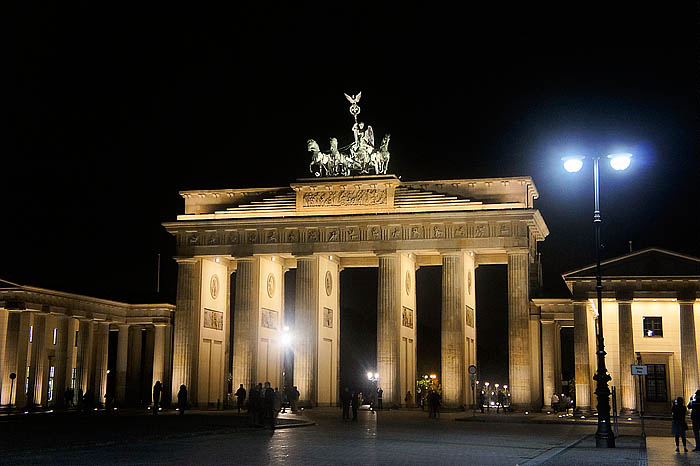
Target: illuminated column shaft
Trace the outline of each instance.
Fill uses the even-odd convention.
[[[542,331],[541,335],[542,357],[542,371],[543,393],[545,409],[549,406],[552,395],[557,391],[555,384],[555,324],[553,320],[543,320],[541,323]]]
[[[54,375],[53,398],[54,405],[59,408],[64,406],[64,392],[66,387],[67,377],[67,367],[69,363],[67,354],[69,334],[69,318],[65,316],[56,316],[56,339],[54,365]]]
[[[465,276],[464,254],[460,252],[452,254],[442,254],[442,301],[441,324],[441,367],[442,399],[444,404],[449,407],[456,407],[465,403],[465,373],[464,296]]]
[[[508,279],[509,339],[509,375],[510,389],[512,396],[512,403],[517,407],[527,409],[531,407],[531,384],[529,316],[529,252],[508,252]]]
[[[586,301],[574,301],[574,340],[575,374],[576,406],[578,412],[586,412],[590,411],[591,403],[590,397],[591,393],[590,387],[591,377],[589,359],[588,324],[588,313]]]
[[[236,276],[236,286],[234,315],[233,364],[233,383],[236,387],[242,383],[246,390],[255,384],[255,361],[259,305],[259,259],[250,258],[238,260]]]
[[[27,397],[26,392],[27,384],[26,380],[27,358],[31,320],[31,313],[26,311],[19,313],[18,336],[14,362],[14,370],[11,372],[16,372],[17,376],[14,387],[14,405],[19,408],[26,406]],[[6,350],[6,359],[7,353],[11,353],[9,346]],[[10,321],[8,321],[8,331],[10,328]],[[14,317],[12,312],[10,318]]]
[[[636,389],[634,379],[631,373],[631,365],[635,364],[635,360],[631,310],[631,301],[618,301],[619,333],[620,389],[621,387],[621,413],[625,414],[636,410]]]
[[[46,353],[45,339],[46,329],[46,316],[35,312],[34,319],[32,337],[30,369],[27,391],[27,406],[33,406],[36,404],[41,405],[43,400],[41,396],[45,362],[47,358]]]
[[[297,257],[296,287],[295,334],[294,349],[294,383],[298,388],[300,395],[299,401],[305,404],[313,404],[317,401],[316,385],[318,337],[318,295],[319,291],[318,274],[319,261],[317,257]]]
[[[403,402],[400,390],[400,319],[400,258],[398,254],[393,253],[379,255],[377,319],[377,370],[379,374],[378,386],[383,390],[383,402],[389,406],[396,405],[400,406]]]
[[[166,326],[162,324],[156,324],[154,327],[154,340],[153,363],[152,385],[153,387],[158,380],[162,385],[165,381],[165,360]]]
[[[5,353],[6,343],[8,339],[7,328],[8,330],[8,311],[4,309],[0,309],[0,405],[2,405],[3,400],[2,396],[3,386],[10,382],[9,375],[5,362]]]
[[[127,369],[128,365],[129,343],[129,330],[130,326],[127,324],[120,324],[118,327],[117,352],[115,387],[115,403],[120,406],[126,406]]]
[[[695,333],[695,326],[693,305],[693,301],[688,302],[680,302],[680,320],[681,342],[681,358],[683,389],[683,398],[688,401],[699,387],[698,374],[698,364]]]
[[[105,400],[104,396],[106,392],[107,380],[108,351],[109,341],[109,323],[103,322],[97,322],[95,325],[95,349],[94,362],[95,364],[93,388],[93,400],[96,406],[104,404]]]
[[[195,383],[197,374],[199,346],[200,285],[201,281],[201,261],[197,259],[178,260],[178,284],[176,302],[175,322],[173,352],[173,372],[172,399],[176,400],[180,385],[184,384],[188,391],[188,400],[197,400],[197,388]]]

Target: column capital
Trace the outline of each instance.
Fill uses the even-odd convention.
[[[555,322],[555,320],[553,319],[542,319],[541,317],[540,322],[543,324],[552,324],[552,326]]]
[[[467,250],[459,249],[441,249],[437,251],[439,253],[441,257],[450,256],[460,256],[467,255],[468,251]]]
[[[506,254],[510,256],[511,255],[529,255],[529,249],[527,248],[507,248],[506,250]]]
[[[173,258],[178,264],[183,263],[191,263],[193,264],[199,262],[201,259],[198,257],[175,257]]]
[[[391,257],[395,256],[399,253],[394,249],[393,250],[389,249],[390,250],[378,250],[374,251],[375,255],[378,257]]]

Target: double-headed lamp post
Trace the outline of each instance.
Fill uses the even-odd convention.
[[[594,213],[595,241],[597,309],[598,313],[597,324],[597,342],[596,346],[597,362],[597,371],[595,376],[598,418],[597,430],[595,435],[597,448],[615,448],[615,438],[610,425],[610,391],[608,385],[611,378],[606,369],[603,330],[602,288],[602,281],[600,261],[600,254],[601,244],[600,235],[601,219],[599,203],[599,163],[600,157],[593,157],[594,181]],[[607,156],[613,169],[618,170],[625,170],[630,164],[632,155],[627,153],[611,154]],[[583,166],[584,156],[570,156],[562,158],[566,172],[578,172]]]

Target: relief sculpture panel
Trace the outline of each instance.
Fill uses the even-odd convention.
[[[376,189],[363,189],[361,190],[328,191],[308,192],[303,193],[302,200],[303,207],[331,207],[354,206],[365,206],[386,205],[388,201],[387,191]]]

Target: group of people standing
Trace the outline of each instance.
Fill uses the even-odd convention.
[[[686,419],[687,410],[690,409],[691,413],[691,418],[695,442],[695,447],[693,451],[700,451],[700,390],[697,390],[686,407],[683,397],[679,397],[675,400],[671,411],[672,415],[672,433],[675,438],[676,452],[679,452],[679,440],[682,440],[684,451],[688,451],[687,447],[686,430],[688,430]]]
[[[492,389],[482,389],[477,392],[477,404],[481,412],[483,413],[486,407],[487,412],[490,412],[491,407],[495,407],[498,414],[502,408],[505,414],[511,407],[511,393],[505,388],[499,387]]]
[[[251,425],[257,427],[262,427],[269,426],[272,430],[274,428],[278,414],[284,409],[288,402],[293,413],[297,413],[297,404],[300,394],[296,386],[290,387],[285,387],[282,392],[276,387],[272,388],[270,382],[265,382],[265,384],[259,383],[251,388],[249,394],[241,383],[236,393],[238,414],[244,408],[247,400],[247,412],[250,418]]]
[[[572,398],[562,393],[560,397],[556,392],[552,394],[550,401],[551,408],[554,413],[563,412],[568,415],[570,409],[572,413],[574,408],[574,403]]]

